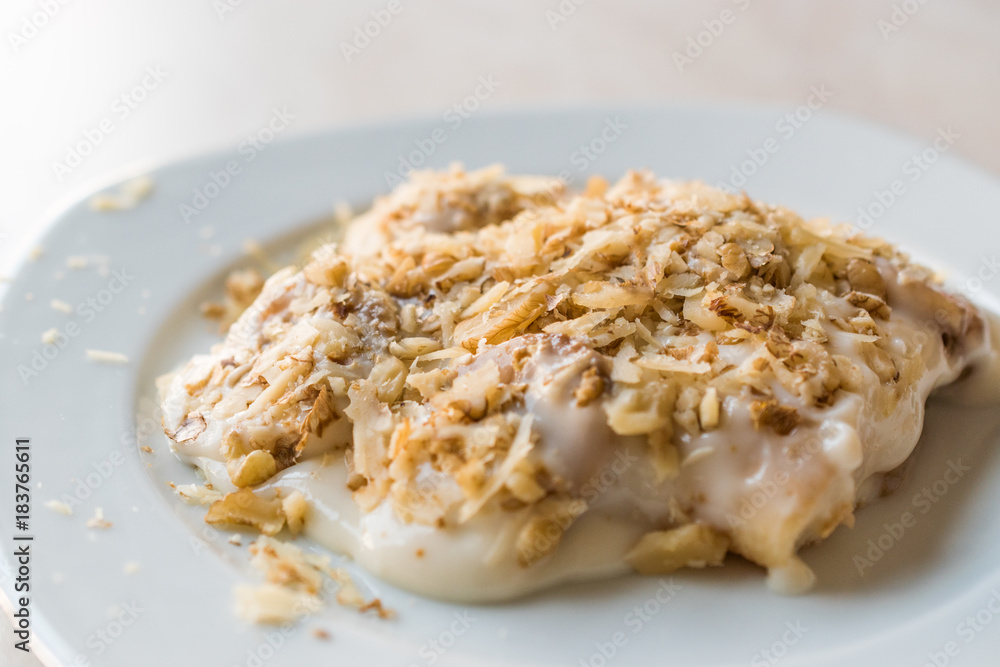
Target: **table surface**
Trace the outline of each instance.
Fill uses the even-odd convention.
[[[410,115],[440,116],[474,91],[482,78],[495,89],[480,105],[484,112],[528,107],[701,101],[799,106],[816,90],[824,90],[824,108],[860,115],[932,141],[938,130],[949,128],[958,135],[954,152],[1000,174],[1000,76],[1000,4],[989,0],[955,0],[939,3],[910,0],[842,0],[836,4],[787,0],[725,0],[665,2],[654,0],[514,0],[487,2],[384,0],[335,3],[312,0],[253,2],[242,0],[93,0],[89,2],[6,0],[0,10],[0,75],[7,97],[0,109],[0,182],[6,183],[0,203],[0,276],[10,275],[44,230],[52,210],[136,163],[156,164],[211,149],[232,148],[264,126],[277,108],[291,116],[286,134]],[[0,664],[37,667],[38,662],[17,652],[3,639]],[[9,620],[0,613],[0,636],[10,638]],[[367,24],[374,37],[358,38]],[[386,24],[374,29],[373,15]]]

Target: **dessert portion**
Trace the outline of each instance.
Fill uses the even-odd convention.
[[[178,454],[201,467],[215,488],[228,494],[211,505],[208,521],[254,525],[266,534],[298,529],[392,583],[434,597],[470,600],[505,599],[567,580],[718,565],[730,551],[767,568],[772,586],[791,593],[809,588],[813,577],[796,552],[852,520],[856,508],[893,489],[920,436],[926,399],[934,389],[968,375],[992,374],[997,358],[987,317],[885,241],[694,182],[658,181],[648,172],[630,172],[613,186],[595,177],[582,193],[566,193],[557,179],[505,175],[499,167],[470,172],[420,172],[351,222],[342,244],[321,247],[301,271],[290,267],[273,274],[221,343],[160,381],[164,428]]]

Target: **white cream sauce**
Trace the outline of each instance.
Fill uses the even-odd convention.
[[[729,396],[723,404],[720,428],[679,442],[681,460],[699,451],[676,480],[656,482],[648,460],[643,439],[616,437],[607,426],[603,410],[597,403],[582,409],[572,405],[559,381],[529,391],[527,407],[535,417],[540,439],[536,452],[558,473],[575,482],[590,509],[569,528],[554,552],[528,568],[518,565],[514,546],[518,533],[530,516],[529,510],[505,511],[491,503],[464,524],[444,528],[400,521],[387,501],[366,514],[359,509],[346,485],[347,469],[342,457],[323,467],[318,457],[304,461],[277,475],[263,488],[302,492],[311,503],[305,533],[327,548],[350,556],[372,574],[403,588],[435,598],[478,602],[511,598],[565,581],[610,577],[629,570],[622,558],[645,532],[669,526],[673,504],[681,504],[693,518],[725,530],[774,532],[775,524],[788,525],[796,545],[820,536],[839,506],[866,502],[880,493],[884,476],[907,460],[921,433],[925,400],[934,388],[955,379],[963,367],[948,361],[939,342],[922,345],[926,371],[894,410],[882,410],[888,390],[861,361],[859,341],[828,326],[832,346],[858,363],[866,375],[866,395],[840,393],[833,407],[801,409],[806,421],[785,437],[753,430],[746,402]],[[949,391],[954,400],[998,398],[1000,325],[991,317],[987,344],[967,355],[975,368],[963,387]],[[811,573],[791,552],[787,561],[771,563],[770,585],[787,592],[797,592],[811,583]],[[178,446],[180,456],[200,466],[218,490],[233,490],[219,453],[203,446],[189,449]],[[886,328],[896,344],[911,350],[923,315],[897,307]],[[722,349],[737,362],[748,350]],[[793,404],[796,398],[786,395],[779,397]]]

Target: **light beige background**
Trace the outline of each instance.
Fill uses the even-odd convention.
[[[214,148],[232,147],[265,123],[276,106],[296,115],[287,134],[417,113],[437,117],[473,91],[480,76],[493,77],[500,87],[482,106],[489,111],[544,105],[583,105],[593,103],[704,101],[802,104],[813,85],[833,91],[828,107],[881,121],[931,141],[938,127],[951,126],[960,136],[954,151],[1000,175],[1000,3],[990,0],[841,0],[724,0],[669,2],[650,0],[498,0],[491,2],[398,0],[401,10],[349,63],[341,47],[389,0],[334,2],[319,0],[89,0],[3,0],[0,21],[0,275],[9,274],[46,225],[46,211],[138,161],[160,162]],[[104,117],[113,118],[114,128],[68,177],[59,180],[52,167]],[[167,76],[124,120],[115,113],[115,100],[141,82],[146,68],[159,66]],[[720,34],[702,33],[703,53],[680,69],[674,59],[725,10],[731,11]],[[58,5],[56,14],[22,43],[16,38],[42,5]],[[10,628],[0,619],[0,665],[38,664],[10,655]]]

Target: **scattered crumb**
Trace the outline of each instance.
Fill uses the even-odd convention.
[[[393,617],[395,613],[384,607],[380,599],[365,600],[347,570],[331,567],[329,557],[303,552],[298,546],[261,535],[250,546],[252,566],[264,575],[267,583],[257,586],[240,585],[236,587],[237,614],[245,620],[258,623],[281,623],[294,621],[321,608],[324,602],[318,595],[324,587],[324,575],[339,585],[335,599],[341,605],[355,607],[360,612],[372,610],[385,619]]]
[[[125,364],[129,361],[128,357],[120,353],[98,350],[87,349],[86,354],[87,358],[98,363],[115,364]]]
[[[126,562],[123,569],[125,574],[133,574],[139,571],[141,566],[136,562]]]
[[[255,269],[240,269],[230,273],[225,282],[224,302],[205,302],[200,305],[201,315],[209,319],[219,320],[220,332],[226,331],[258,296],[263,288],[264,279]]]
[[[143,452],[152,454],[154,451],[152,448],[147,445],[145,445],[140,448]]]
[[[237,533],[233,533],[228,537],[228,542],[236,546],[242,546],[242,540],[241,535]]]
[[[328,640],[331,636],[329,632],[324,629],[320,628],[313,628],[312,635],[316,638],[322,640]]]
[[[44,249],[40,246],[34,246],[29,252],[29,258],[34,261],[42,257],[44,253]]]
[[[383,604],[380,598],[374,598],[374,599],[359,606],[358,609],[359,612],[365,612],[371,610],[375,611],[381,619],[390,619],[394,617],[396,612],[383,606]]]
[[[244,584],[237,585],[234,589],[236,615],[247,623],[278,625],[296,620],[309,610],[317,608],[317,597],[277,584],[268,583],[255,586]]]
[[[89,264],[89,259],[85,256],[69,256],[66,260],[66,267],[72,269],[81,269],[86,268]]]
[[[44,503],[44,506],[58,513],[69,516],[73,514],[73,509],[68,505],[58,500],[53,499]]]
[[[95,528],[106,529],[112,527],[113,524],[105,519],[104,516],[103,509],[99,507],[95,509],[95,515],[85,523],[88,528]]]
[[[57,311],[62,312],[68,314],[72,314],[73,310],[72,306],[68,303],[64,301],[57,299],[51,299],[50,304],[51,308]]]
[[[42,333],[41,339],[44,344],[54,344],[58,338],[59,334],[59,330],[53,327],[49,329]]]
[[[90,199],[90,206],[93,211],[114,211],[131,209],[152,192],[154,182],[147,176],[142,176],[122,183],[114,192],[97,194]]]
[[[194,505],[205,505],[213,503],[223,498],[223,494],[216,490],[196,484],[175,485],[171,483],[170,486],[186,503]]]

